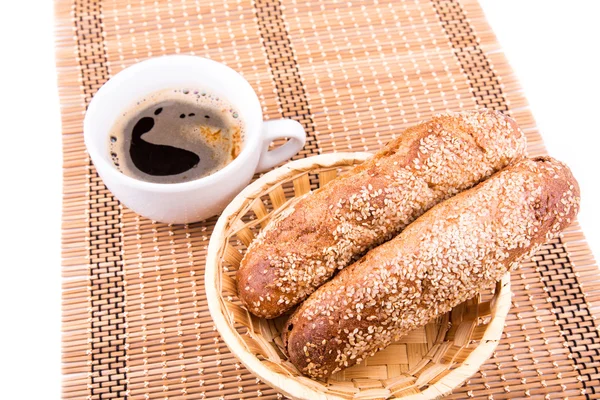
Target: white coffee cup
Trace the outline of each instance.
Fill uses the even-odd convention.
[[[217,214],[225,208],[229,201],[247,185],[255,172],[263,172],[290,158],[301,150],[306,140],[304,128],[298,122],[288,119],[263,121],[260,103],[250,84],[240,75],[229,67],[211,60],[194,56],[175,55],[150,59],[134,65],[120,72],[103,85],[91,101],[84,119],[84,136],[85,144],[98,173],[106,185],[123,204],[141,215],[156,221],[171,223],[186,223],[202,220]],[[193,181],[168,184],[142,181],[123,174],[115,166],[111,159],[109,145],[110,130],[118,117],[147,94],[169,88],[204,89],[227,100],[238,112],[244,123],[245,131],[241,152],[232,162],[213,174]],[[271,141],[288,137],[287,142],[273,150],[268,151]]]

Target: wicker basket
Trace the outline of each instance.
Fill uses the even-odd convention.
[[[279,335],[286,317],[270,320],[262,319],[249,314],[238,300],[235,279],[235,273],[248,245],[274,214],[280,212],[293,199],[330,181],[340,173],[362,162],[369,157],[369,153],[336,153],[313,157],[291,162],[267,174],[249,186],[232,201],[218,220],[209,244],[205,281],[209,309],[218,330],[231,350],[247,368],[268,384],[290,397],[300,399],[378,399],[391,398],[414,399],[435,399],[447,394],[467,380],[488,359],[500,339],[510,304],[510,278],[508,274],[497,285],[493,292],[483,294],[458,306],[442,317],[417,330],[356,366],[337,373],[326,382],[312,380],[304,376],[287,360]]]

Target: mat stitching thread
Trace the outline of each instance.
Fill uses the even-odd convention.
[[[486,108],[507,112],[510,111],[503,93],[501,84],[483,50],[479,47],[478,40],[469,23],[466,16],[459,3],[455,1],[432,0],[434,8],[454,50],[454,54],[457,58],[467,78],[477,104]]]
[[[90,323],[91,347],[90,398],[106,398],[125,397],[127,392],[126,355],[125,343],[124,290],[122,263],[120,221],[120,204],[104,186],[90,160],[88,177],[89,193],[89,207],[87,211],[89,218],[89,253],[91,305],[91,319]],[[107,57],[103,44],[103,25],[101,7],[99,2],[79,0],[75,2],[74,13],[77,47],[85,104],[87,108],[92,97],[109,76],[107,65]]]
[[[303,149],[293,159],[308,157],[319,153],[318,142],[315,133],[314,123],[306,92],[300,73],[299,68],[283,18],[280,1],[256,0],[255,7],[259,29],[268,60],[281,108],[281,113],[284,118],[291,118],[301,123],[305,128],[307,135],[307,141]]]
[[[561,334],[565,339],[570,352],[577,367],[581,381],[586,391],[587,398],[591,398],[587,390],[594,394],[600,394],[598,386],[599,380],[591,375],[599,376],[600,368],[588,366],[584,363],[587,356],[596,366],[600,360],[600,347],[590,349],[588,344],[583,344],[587,351],[594,354],[585,355],[578,348],[582,346],[577,343],[578,340],[585,340],[587,336],[591,338],[594,344],[600,343],[600,338],[581,288],[577,283],[565,282],[562,277],[558,279],[553,275],[563,274],[557,270],[560,268],[567,269],[566,276],[567,280],[571,279],[576,281],[576,274],[570,261],[563,263],[545,256],[539,256],[540,261],[551,260],[551,263],[536,263],[544,276],[543,282],[548,289],[549,299],[553,307],[553,311],[561,329]],[[560,241],[552,246],[568,259],[563,243]],[[577,328],[573,329],[565,327],[571,324],[576,324]],[[567,307],[560,304],[568,301]],[[572,306],[576,306],[576,310],[569,310]],[[569,289],[563,289],[566,285]],[[582,328],[585,332],[579,332]]]

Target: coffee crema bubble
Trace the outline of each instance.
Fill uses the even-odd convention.
[[[192,90],[184,88],[162,90],[148,95],[122,114],[113,125],[109,137],[109,149],[112,162],[124,174],[139,180],[157,183],[177,183],[195,180],[212,174],[230,163],[240,152],[244,137],[244,126],[238,112],[227,101],[204,90]]]

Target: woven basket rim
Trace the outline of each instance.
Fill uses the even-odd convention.
[[[219,333],[228,347],[246,368],[271,387],[292,398],[306,400],[318,399],[327,400],[347,400],[338,396],[318,391],[301,383],[295,379],[269,369],[252,352],[248,351],[239,333],[229,322],[229,318],[225,313],[226,307],[222,304],[221,295],[217,290],[220,286],[217,268],[219,267],[218,252],[222,236],[228,227],[231,217],[238,213],[243,203],[248,199],[252,200],[264,193],[264,188],[271,186],[294,174],[320,167],[330,167],[341,166],[368,159],[373,154],[364,152],[340,152],[314,156],[290,162],[267,173],[249,185],[232,200],[219,217],[209,242],[205,268],[205,287],[209,312]],[[505,320],[511,305],[510,273],[506,273],[500,281],[500,293],[492,311],[491,319],[480,342],[462,363],[437,382],[431,385],[421,393],[403,397],[403,399],[418,400],[437,398],[446,395],[470,378],[491,355],[499,342],[504,328]]]

